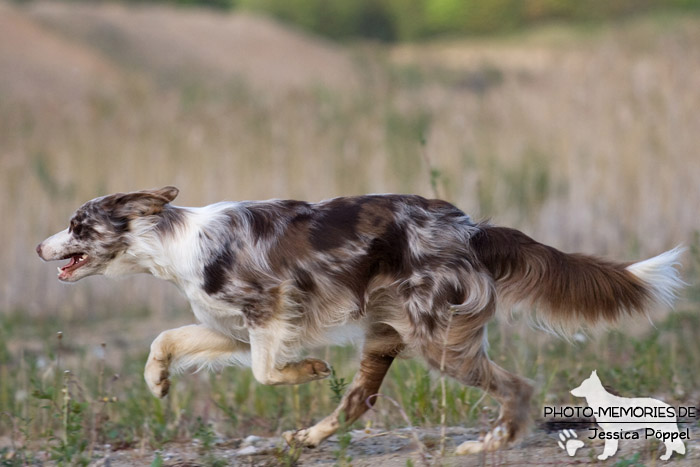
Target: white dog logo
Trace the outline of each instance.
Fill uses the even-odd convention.
[[[676,421],[676,412],[669,404],[653,398],[628,398],[616,396],[607,392],[604,388],[595,370],[590,377],[583,381],[581,385],[570,392],[573,396],[585,398],[588,405],[594,412],[596,421],[603,433],[596,433],[597,437],[605,439],[604,452],[597,458],[603,461],[616,453],[619,439],[627,439],[640,437],[636,432],[633,437],[624,433],[630,431],[643,430],[646,437],[655,437],[663,441],[667,450],[659,459],[668,460],[674,451],[680,454],[685,454],[685,445],[681,440],[684,434],[679,431]]]

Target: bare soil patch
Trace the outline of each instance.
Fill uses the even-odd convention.
[[[437,455],[440,443],[440,428],[415,428],[415,434],[430,451],[424,457],[430,465],[465,466],[497,465],[502,466],[583,465],[611,465],[621,461],[633,462],[624,465],[654,465],[695,466],[700,464],[700,431],[697,427],[691,428],[691,440],[686,442],[686,454],[683,458],[675,454],[668,463],[658,460],[664,449],[662,444],[649,440],[622,440],[615,456],[607,461],[598,461],[597,456],[602,452],[604,442],[598,439],[588,440],[589,430],[580,430],[579,437],[586,444],[571,458],[557,446],[558,432],[551,432],[538,428],[530,432],[525,438],[508,449],[489,454],[457,457],[451,454],[456,446],[464,441],[478,438],[479,430],[475,428],[449,427],[446,431],[446,454],[441,460]],[[341,453],[338,437],[334,436],[316,449],[304,449],[296,465],[330,466],[339,464],[340,456],[351,460],[351,465],[357,467],[393,467],[406,466],[409,461],[418,466],[423,465],[423,459],[419,445],[414,440],[414,433],[408,428],[389,430],[355,430],[351,432],[352,440],[345,453]],[[204,465],[207,454],[209,461],[217,459],[231,465],[272,466],[283,465],[288,448],[280,437],[250,437],[243,439],[219,440],[206,454],[202,452],[200,444],[183,442],[169,445],[159,452],[165,466]],[[145,449],[132,449],[106,453],[100,464],[115,466],[142,465],[150,464],[156,453]]]

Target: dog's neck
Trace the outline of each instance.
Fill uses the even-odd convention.
[[[200,219],[199,208],[185,208],[168,206],[168,216],[176,218],[176,222],[157,216],[152,216],[133,220],[130,226],[130,245],[112,270],[106,273],[117,275],[125,272],[138,273],[149,273],[158,278],[170,281],[181,287],[188,282],[197,280],[200,265],[201,249],[198,239],[201,224]],[[170,222],[164,226],[163,222]]]

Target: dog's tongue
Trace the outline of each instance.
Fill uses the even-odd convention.
[[[61,269],[64,270],[71,267],[72,266],[77,263],[78,257],[78,255],[75,255],[71,257],[69,263],[63,266]]]

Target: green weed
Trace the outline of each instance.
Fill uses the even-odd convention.
[[[164,465],[163,460],[160,454],[160,452],[156,451],[153,461],[151,462],[150,467],[161,467]]]
[[[346,423],[345,414],[341,412],[339,419],[339,428],[336,434],[338,441],[338,449],[334,450],[333,453],[336,459],[336,465],[340,467],[349,467],[352,461],[352,457],[348,455],[348,449],[352,440],[352,436],[350,432],[349,424]]]
[[[286,446],[279,447],[276,452],[276,457],[278,464],[284,467],[293,467],[298,465],[298,460],[303,450],[303,447],[297,446],[288,446],[284,445]]]
[[[222,467],[228,465],[228,462],[224,459],[217,457],[213,450],[214,445],[216,441],[216,435],[211,424],[205,424],[201,417],[197,417],[195,429],[192,437],[200,441],[199,451],[203,464],[210,467]]]
[[[629,458],[623,457],[615,462],[612,467],[644,467],[644,464],[640,460],[640,453],[637,453]]]
[[[331,374],[329,380],[329,386],[333,394],[333,401],[339,404],[341,400],[349,383],[343,378],[338,378],[335,370],[332,366],[331,370]]]

